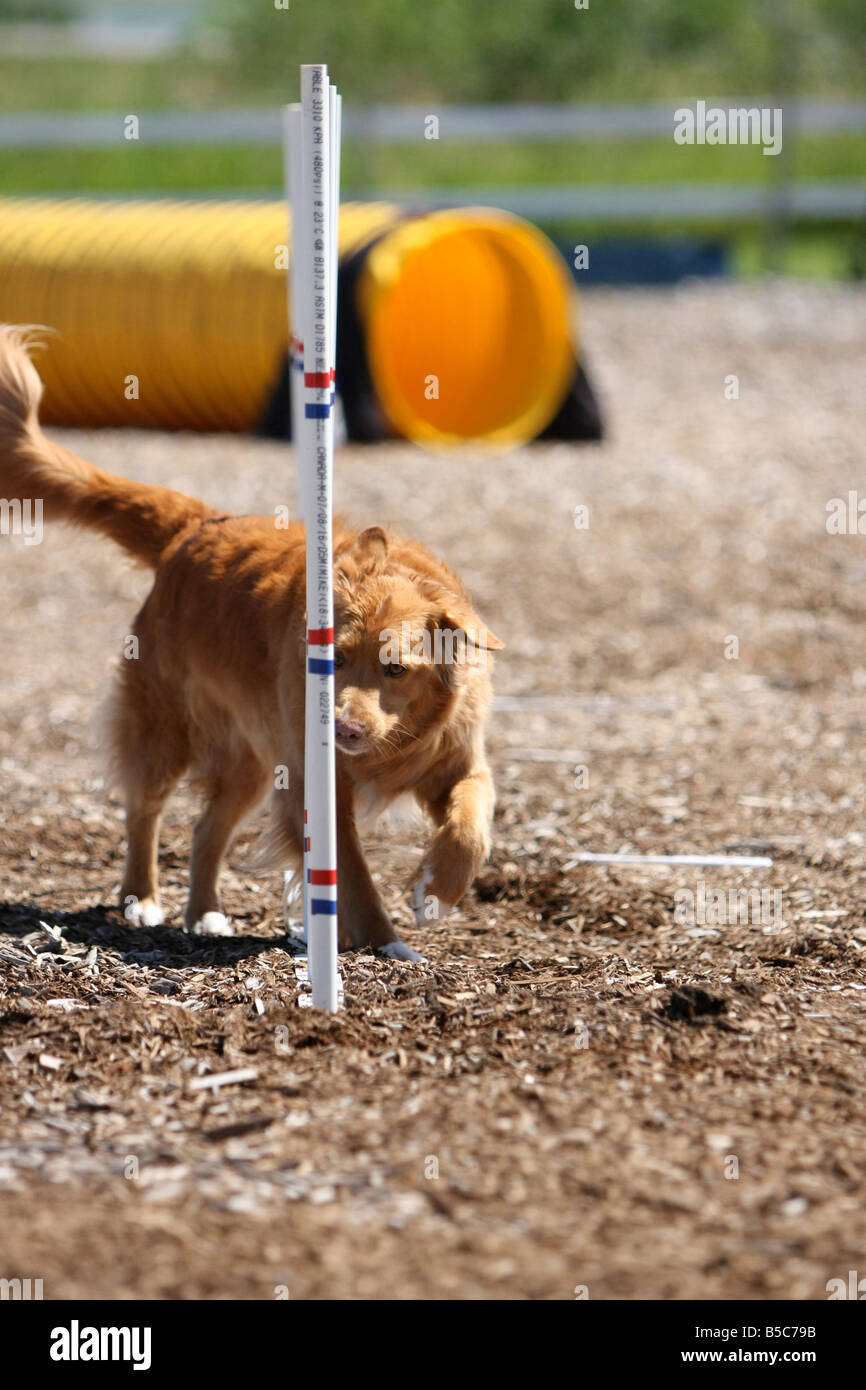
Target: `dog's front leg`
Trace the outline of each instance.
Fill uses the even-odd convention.
[[[490,846],[490,826],[494,804],[493,782],[486,762],[479,761],[464,775],[456,779],[445,791],[430,797],[421,795],[439,828],[422,863],[420,876],[414,886],[412,903],[417,926],[422,926],[441,919],[462,897],[489,854]]]
[[[350,787],[338,784],[337,808],[338,878],[338,923],[341,949],[371,946],[378,954],[399,960],[418,961],[423,958],[399,939],[374,883],[363,853],[355,821]]]

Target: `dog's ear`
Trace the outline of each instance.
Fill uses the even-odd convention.
[[[351,553],[358,563],[360,568],[367,573],[375,573],[380,571],[384,566],[388,553],[388,540],[385,532],[380,526],[372,526],[361,532],[356,539],[351,549]]]
[[[434,626],[434,662],[444,683],[452,687],[461,684],[473,670],[484,669],[487,653],[503,649],[504,643],[485,627],[478,616],[471,610],[464,610],[451,606],[444,611],[436,618]]]
[[[380,526],[372,526],[361,532],[354,540],[350,547],[342,552],[336,560],[334,571],[335,588],[349,594],[361,576],[380,572],[384,566],[388,552],[388,542],[386,532]]]
[[[464,639],[474,648],[483,651],[496,651],[504,649],[504,643],[484,625],[482,621],[474,611],[451,605],[438,617],[438,624],[441,628],[463,634]]]
[[[491,651],[503,650],[505,646],[504,642],[483,625],[479,630],[483,637],[483,644],[486,650]]]

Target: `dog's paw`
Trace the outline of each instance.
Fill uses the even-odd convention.
[[[425,962],[426,958],[398,939],[397,941],[387,943],[377,948],[375,953],[382,958],[399,961],[416,963]]]
[[[444,903],[435,895],[428,891],[433,880],[433,869],[429,866],[424,866],[420,877],[415,884],[412,893],[412,906],[416,926],[423,927],[431,923],[443,920],[450,910],[451,904]]]
[[[223,913],[216,911],[210,911],[204,914],[190,929],[194,935],[204,936],[225,937],[234,936],[235,932],[234,927]]]
[[[165,920],[164,913],[158,903],[152,899],[140,900],[130,894],[124,901],[123,912],[124,918],[129,922],[137,926],[151,927],[162,925]]]

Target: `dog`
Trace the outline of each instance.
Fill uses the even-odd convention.
[[[32,330],[0,326],[0,492],[8,500],[41,499],[45,517],[97,530],[155,573],[153,586],[133,624],[136,657],[120,662],[108,720],[113,773],[126,801],[127,854],[119,900],[129,920],[150,926],[163,922],[158,883],[158,833],[164,802],[182,775],[191,774],[203,792],[204,808],[193,834],[186,928],[199,934],[232,934],[220,904],[218,877],[224,856],[237,826],[270,796],[269,821],[255,856],[257,869],[299,868],[302,860],[306,634],[304,526],[296,521],[279,530],[271,518],[219,514],[203,502],[175,491],[114,477],[45,437],[37,416],[43,386],[30,357]],[[335,716],[339,907],[338,930],[341,949],[366,947],[397,960],[421,959],[396,934],[363,855],[358,826],[362,811],[375,814],[409,792],[433,822],[434,834],[421,863],[412,898],[417,925],[440,918],[462,897],[489,853],[494,791],[484,746],[484,727],[491,700],[492,653],[504,645],[482,623],[457,576],[419,544],[372,526],[360,531],[337,521],[334,528]]]

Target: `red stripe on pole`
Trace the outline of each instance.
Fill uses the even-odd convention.
[[[304,373],[304,383],[306,387],[321,388],[326,388],[330,386],[333,378],[333,371],[324,371],[326,372]]]
[[[334,639],[334,627],[309,629],[307,636],[307,642],[311,645],[328,645],[333,643]]]
[[[311,869],[309,872],[309,882],[313,885],[336,885],[337,881],[337,871],[334,869],[327,869],[319,870]]]

